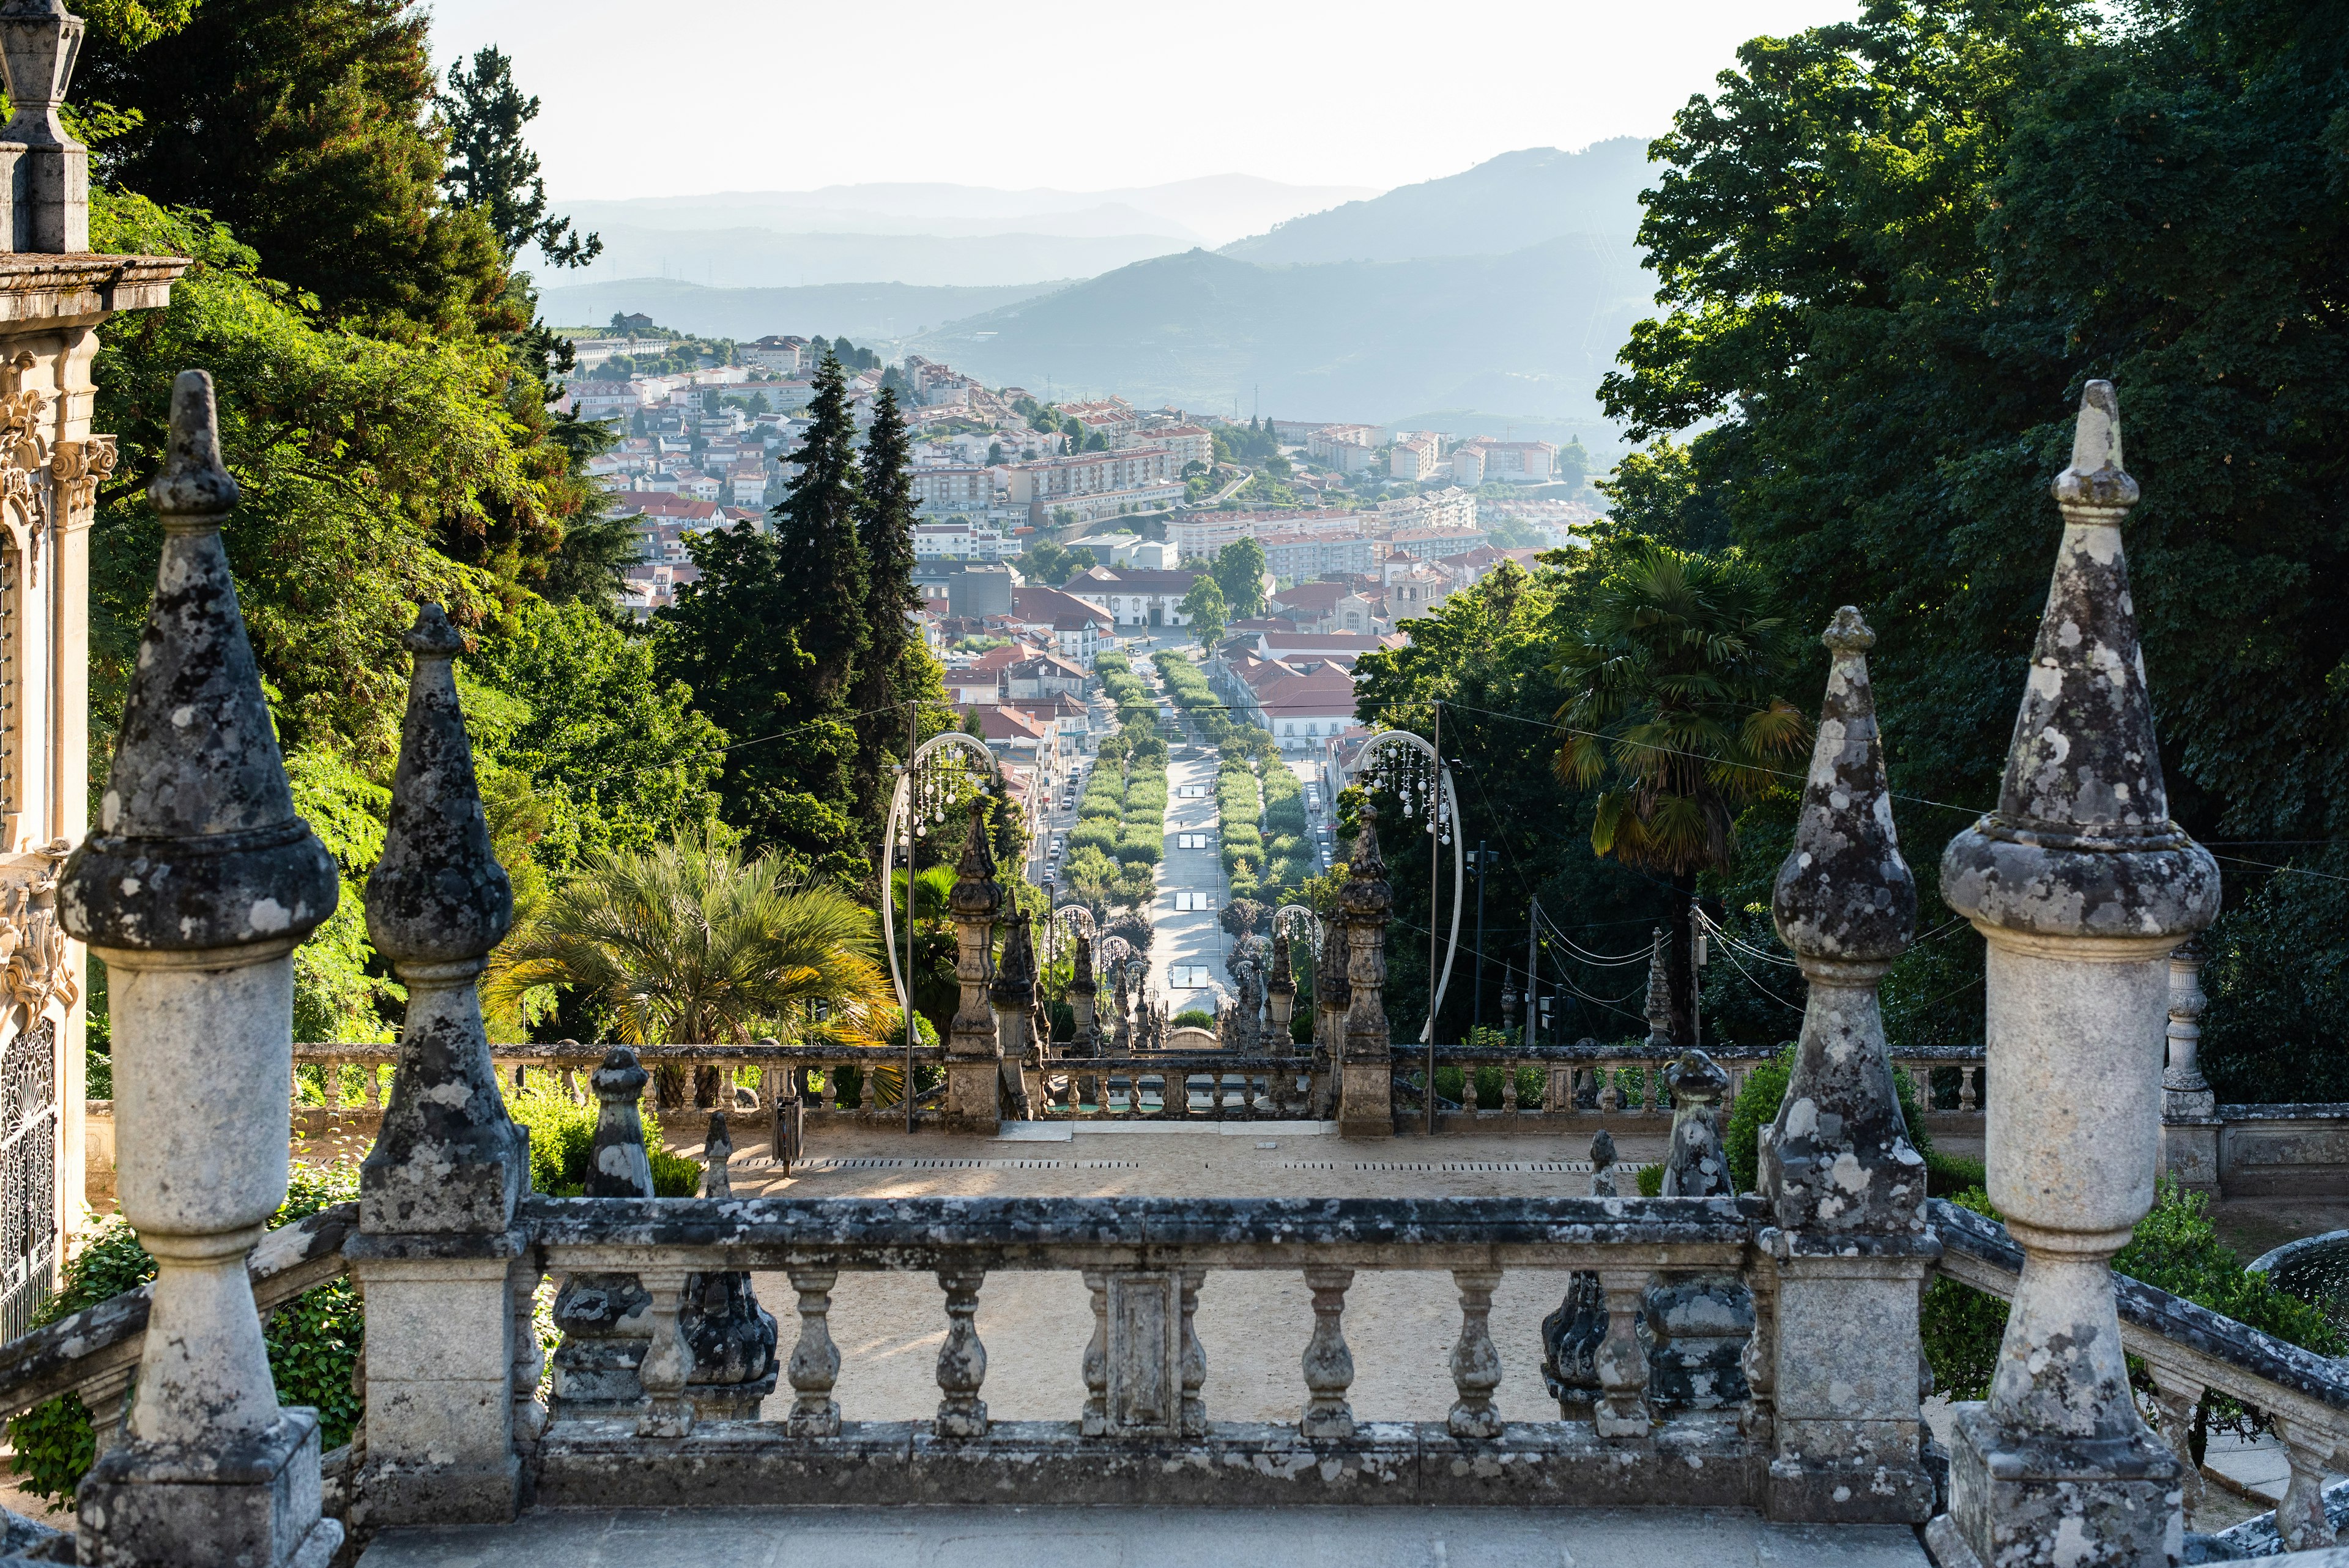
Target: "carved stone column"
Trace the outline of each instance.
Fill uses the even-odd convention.
[[[2139,489],[2124,469],[2116,401],[2110,383],[2090,381],[2082,400],[2070,467],[2054,483],[2064,531],[1996,810],[1954,839],[1942,858],[1943,897],[1985,936],[1988,1193],[2024,1254],[1987,1405],[1960,1407],[1951,1462],[1950,1522],[1934,1521],[1935,1537],[2002,1568],[2165,1563],[2178,1522],[2178,1462],[2142,1421],[2129,1389],[2108,1264],[2152,1202],[2160,1130],[2161,1057],[2170,951],[2216,915],[2220,882],[2214,860],[2170,820],[2123,552],[2121,524]]]
[[[512,924],[512,888],[492,851],[452,668],[464,640],[436,604],[425,604],[403,641],[415,658],[384,852],[367,882],[369,936],[409,989],[408,1013],[380,1133],[361,1171],[360,1233],[347,1248],[367,1298],[367,1452],[357,1491],[368,1527],[434,1522],[504,1522],[518,1511],[521,1481],[512,1420],[513,1293],[535,1286],[536,1271],[522,1266],[528,1238],[515,1226],[516,1207],[531,1188],[527,1133],[509,1117],[486,1037],[476,989],[489,953]]]
[[[1101,1053],[1096,1014],[1097,984],[1094,974],[1091,939],[1080,934],[1075,940],[1072,978],[1066,991],[1074,1019],[1069,1056],[1092,1056]]]
[[[1316,1020],[1310,1115],[1318,1120],[1334,1117],[1341,1086],[1340,1079],[1344,1056],[1346,1020],[1350,1011],[1351,993],[1346,972],[1350,959],[1350,943],[1343,913],[1340,913],[1321,915],[1322,941],[1313,975],[1313,995]]]
[[[950,1130],[996,1132],[1002,1114],[1001,1074],[1004,1053],[987,991],[994,975],[992,930],[1005,896],[999,882],[982,800],[974,800],[949,908],[957,931],[957,975],[961,995],[946,1045],[946,1125]]]
[[[988,991],[988,1001],[994,1015],[1000,1052],[1003,1099],[1009,1115],[1016,1119],[1029,1119],[1030,1113],[1022,1068],[1030,1052],[1030,1022],[1037,999],[1036,964],[1028,918],[1014,913],[1006,923],[1000,959]]]
[[[2220,1138],[2222,1124],[2216,1112],[2215,1095],[2199,1069],[2199,1020],[2208,1004],[2198,979],[2204,958],[2199,940],[2190,940],[2172,952],[2168,961],[2169,1000],[2167,1034],[2168,1063],[2162,1080],[2161,1166],[2184,1187],[2217,1196],[2220,1188]]]
[[[1340,900],[1349,944],[1347,970],[1350,995],[1343,1060],[1338,1071],[1340,1087],[1338,1121],[1340,1136],[1390,1138],[1393,1133],[1392,1042],[1381,994],[1385,978],[1383,931],[1392,909],[1392,892],[1376,834],[1377,808],[1366,802],[1360,812],[1360,838]]]
[[[1297,992],[1288,934],[1276,930],[1271,939],[1272,965],[1266,986],[1268,1023],[1264,1047],[1270,1054],[1288,1055],[1294,1049],[1291,1023]]]
[[[1664,930],[1655,927],[1651,933],[1651,948],[1642,1014],[1650,1028],[1644,1043],[1650,1051],[1669,1054],[1673,1045],[1669,967]]]
[[[1775,1366],[1771,1371],[1776,1443],[1767,1502],[1774,1518],[1920,1522],[1931,1512],[1935,1488],[1924,1465],[1918,1374],[1918,1302],[1921,1281],[1940,1248],[1924,1222],[1925,1162],[1909,1142],[1887,1055],[1877,984],[1912,937],[1917,903],[1914,878],[1899,852],[1865,654],[1875,639],[1855,608],[1841,608],[1821,638],[1832,654],[1823,707],[1791,852],[1777,874],[1772,903],[1776,929],[1810,985],[1795,1071],[1775,1122],[1761,1133],[1760,1185],[1775,1209],[1764,1243],[1776,1261]]]
[[[149,490],[164,531],[155,595],[133,670],[98,830],[67,861],[59,892],[63,923],[109,964],[120,1208],[159,1264],[127,1441],[101,1455],[80,1486],[79,1561],[119,1568],[175,1568],[192,1563],[324,1563],[341,1541],[341,1525],[320,1517],[319,1426],[314,1410],[279,1408],[243,1257],[287,1192],[294,947],[337,907],[338,869],[295,808],[219,531],[239,492],[220,460],[212,378],[190,370],[174,385],[169,462]]]

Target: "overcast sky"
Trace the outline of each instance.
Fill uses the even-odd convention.
[[[1470,0],[1402,5],[1381,0],[1205,0],[1009,6],[961,0],[432,0],[434,48],[443,64],[490,42],[512,55],[521,88],[544,100],[531,133],[556,200],[809,188],[885,180],[1092,191],[1237,171],[1294,182],[1392,186],[1455,172],[1505,150],[1661,132],[1673,110],[1730,64],[1740,41],[1854,15],[1857,0]]]

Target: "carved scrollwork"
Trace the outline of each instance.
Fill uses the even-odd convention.
[[[18,1033],[31,1029],[54,1002],[69,1008],[78,997],[78,987],[67,960],[66,938],[57,917],[56,897],[60,866],[70,850],[69,841],[61,838],[33,852],[41,865],[34,878],[0,884],[0,994]]]
[[[51,456],[50,468],[58,520],[67,528],[88,521],[94,509],[98,488],[115,468],[118,453],[114,436],[95,436],[80,441],[59,441]]]

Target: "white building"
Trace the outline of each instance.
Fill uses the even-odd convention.
[[[986,511],[993,502],[996,487],[995,470],[982,466],[949,465],[915,468],[909,471],[912,491],[918,509],[925,513],[936,515],[957,514],[968,516]]]
[[[912,535],[916,560],[992,560],[1015,558],[1020,552],[1018,542],[997,530],[963,522],[946,521],[916,523]]]
[[[1412,433],[1399,436],[1388,452],[1388,470],[1392,478],[1407,482],[1418,482],[1433,477],[1440,460],[1440,438],[1433,433]]]

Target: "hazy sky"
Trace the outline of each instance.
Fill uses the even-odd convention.
[[[1009,5],[961,0],[432,0],[434,48],[443,63],[493,41],[514,58],[518,82],[545,104],[531,132],[557,200],[816,187],[874,181],[936,181],[1005,187],[1113,188],[1236,171],[1296,182],[1388,187],[1454,172],[1502,151],[1660,132],[1673,110],[1731,63],[1738,42],[1854,15],[1857,0],[1467,0],[1399,5],[1381,0],[1246,0]]]

